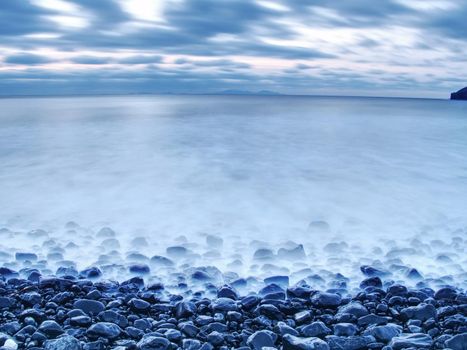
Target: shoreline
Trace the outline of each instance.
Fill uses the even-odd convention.
[[[462,349],[467,335],[467,294],[450,286],[435,291],[429,288],[411,289],[399,284],[384,287],[380,277],[368,277],[361,282],[361,291],[350,296],[337,293],[314,290],[305,285],[284,288],[272,281],[256,293],[242,296],[231,286],[204,285],[217,292],[213,299],[194,295],[190,297],[165,292],[162,284],[145,285],[142,277],[134,277],[122,283],[84,279],[31,276],[29,280],[14,277],[6,278],[6,269],[2,267],[0,287],[0,338],[4,343],[3,349],[14,349],[16,343],[20,348],[35,349],[177,349],[204,350],[238,348],[258,350],[281,347],[285,350],[340,349],[372,349],[439,348]]]

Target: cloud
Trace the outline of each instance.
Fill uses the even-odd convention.
[[[9,64],[24,65],[37,65],[49,63],[54,61],[54,60],[48,57],[34,54],[26,53],[19,53],[17,54],[9,55],[4,58],[4,62]]]
[[[159,55],[134,55],[136,56],[131,56],[119,59],[118,58],[118,63],[123,64],[147,64],[162,63],[163,61],[163,57]]]
[[[80,64],[99,65],[111,63],[113,59],[109,57],[89,56],[78,56],[70,59],[70,61],[76,63]]]
[[[67,6],[51,6],[46,0],[0,0],[0,53],[3,57],[2,75],[8,80],[0,83],[0,94],[10,92],[15,85],[26,91],[46,91],[40,87],[40,80],[47,84],[47,91],[77,91],[90,89],[116,91],[148,90],[153,91],[216,91],[225,89],[278,90],[282,92],[312,92],[314,88],[353,88],[364,93],[371,93],[376,89],[393,89],[398,81],[405,94],[409,86],[420,88],[422,80],[441,93],[446,86],[467,78],[462,61],[467,54],[467,27],[464,22],[467,15],[467,2],[450,0],[438,2],[415,0],[372,0],[330,1],[276,0],[273,6],[264,6],[268,2],[252,0],[156,0],[163,3],[161,18],[154,20],[149,16],[142,19],[126,11],[125,0],[66,0]],[[36,70],[37,66],[55,62],[66,63],[70,74],[65,74],[51,65],[44,71]],[[81,26],[66,25],[66,18],[79,18],[85,24]],[[14,78],[15,65],[29,66]],[[61,23],[53,22],[57,17],[62,18]]]

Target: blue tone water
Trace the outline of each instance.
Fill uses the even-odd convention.
[[[395,237],[430,227],[442,231],[467,227],[467,103],[438,100],[312,97],[194,96],[114,96],[109,97],[23,98],[0,99],[0,225],[23,228],[63,224],[71,219],[88,226],[106,223],[118,228],[133,229],[143,228],[175,234],[199,232],[236,233],[253,237],[289,237],[293,234],[308,233],[310,221],[325,220],[333,232],[354,237]]]

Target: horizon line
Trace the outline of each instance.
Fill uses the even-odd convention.
[[[236,96],[269,97],[327,97],[334,98],[338,97],[343,98],[371,98],[380,99],[384,98],[389,99],[408,99],[453,101],[449,98],[423,97],[397,96],[382,96],[360,95],[335,95],[331,94],[327,95],[317,94],[290,94],[278,93],[264,94],[245,91],[244,93],[224,93],[220,92],[204,93],[198,93],[194,92],[192,93],[156,92],[118,93],[81,93],[59,94],[20,94],[4,95],[0,94],[0,99],[17,98],[43,98],[66,97],[94,97],[123,96],[145,96],[149,95],[156,96]]]

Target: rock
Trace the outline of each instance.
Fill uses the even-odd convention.
[[[37,304],[40,304],[42,300],[42,298],[40,294],[36,292],[28,292],[30,293],[25,293],[21,295],[21,299],[23,303],[24,303],[28,306],[33,306]]]
[[[128,320],[122,315],[112,310],[108,310],[98,313],[98,317],[101,321],[114,323],[118,325],[118,326],[122,328],[126,328],[128,325]]]
[[[446,347],[453,350],[467,350],[467,332],[460,334],[456,335],[449,339],[445,342]]]
[[[367,308],[360,303],[354,301],[342,306],[338,309],[338,314],[342,314],[345,313],[353,315],[358,318],[369,314]]]
[[[312,337],[304,338],[296,337],[287,333],[283,338],[283,350],[329,350],[328,344],[324,341],[318,338]]]
[[[394,324],[386,324],[388,325],[380,326],[374,326],[367,328],[364,333],[366,335],[370,335],[372,336],[378,341],[385,343],[385,344],[389,342],[395,337],[400,335],[402,331],[402,327],[398,325]]]
[[[150,272],[150,268],[148,265],[144,264],[134,264],[129,266],[129,272],[135,274],[142,275],[151,273]]]
[[[378,269],[371,266],[365,265],[364,265],[360,267],[361,272],[366,276],[369,277],[385,277],[391,274],[390,273],[390,272]]]
[[[216,331],[212,331],[212,332],[208,334],[207,339],[208,342],[214,346],[219,346],[224,343],[224,338],[222,333]]]
[[[341,302],[341,298],[340,295],[333,293],[322,292],[318,292],[311,296],[311,303],[319,307],[325,307],[335,308],[339,306]]]
[[[430,348],[432,344],[432,339],[429,335],[421,333],[416,333],[412,334],[402,334],[396,337],[392,338],[390,345],[395,350],[407,348]]]
[[[1,348],[3,350],[17,350],[18,348],[18,344],[12,339],[7,339]]]
[[[36,254],[32,253],[27,253],[17,252],[15,255],[16,260],[19,261],[28,261],[33,262],[38,260],[38,258]]]
[[[95,324],[94,323],[91,327],[90,326],[86,332],[87,335],[92,338],[97,338],[101,337],[109,339],[113,339],[118,337],[121,333],[121,331],[120,327],[113,323],[105,322],[99,322]]]
[[[14,305],[15,301],[13,298],[7,297],[0,297],[0,309],[7,309]]]
[[[195,314],[197,310],[196,306],[194,303],[181,301],[182,302],[177,303],[175,309],[175,315],[177,319],[183,318],[187,318]]]
[[[341,337],[332,335],[334,336],[326,336],[326,340],[331,350],[343,350],[341,349],[350,350],[365,350],[368,348],[368,344],[372,342],[375,338],[362,336],[357,336]]]
[[[249,336],[247,340],[247,345],[251,348],[255,350],[260,350],[264,347],[272,347],[274,346],[274,342],[269,332],[262,330],[263,331],[258,331]]]
[[[321,321],[316,321],[308,325],[304,326],[300,329],[301,334],[306,337],[318,337],[323,338],[327,335],[331,334],[331,330]]]
[[[444,287],[446,288],[442,288],[435,293],[434,298],[438,300],[445,299],[450,300],[454,300],[457,296],[458,293],[457,292],[454,288],[450,287]]]
[[[335,325],[334,326],[334,335],[339,336],[352,336],[356,334],[358,330],[358,329],[354,324],[348,323],[339,323]]]
[[[218,289],[217,293],[217,297],[220,298],[229,298],[235,300],[237,300],[239,296],[238,295],[238,294],[232,287],[228,285],[225,285]]]
[[[456,92],[451,93],[450,99],[453,100],[467,100],[467,87],[461,89]]]
[[[168,349],[170,345],[170,341],[162,337],[147,335],[145,335],[137,344],[137,349],[140,350],[164,350]]]
[[[427,320],[431,318],[435,318],[437,314],[436,309],[432,304],[421,304],[419,305],[410,307],[402,309],[400,312],[401,317],[406,320],[415,319],[422,321],[422,322]]]
[[[62,328],[59,324],[54,321],[50,320],[45,320],[47,321],[42,322],[38,329],[40,331],[44,334],[49,338],[54,338],[62,334],[63,333],[63,329]]]
[[[229,298],[216,298],[218,299],[213,300],[211,304],[211,306],[214,312],[219,312],[236,311],[238,308],[234,300],[233,300]]]
[[[103,303],[99,301],[94,300],[82,299],[78,299],[73,305],[74,309],[79,309],[85,312],[86,314],[91,315],[96,315],[98,314],[105,309],[105,307]]]
[[[65,335],[65,336],[58,338],[54,340],[50,340],[45,342],[44,347],[45,350],[81,350],[82,348],[80,342],[75,338],[73,336]]]
[[[380,278],[376,276],[374,277],[370,277],[364,280],[360,283],[360,288],[363,289],[370,287],[382,288],[382,282]]]
[[[141,299],[135,298],[134,298],[129,301],[129,305],[132,311],[137,312],[145,312],[150,309],[150,303],[147,302]]]

